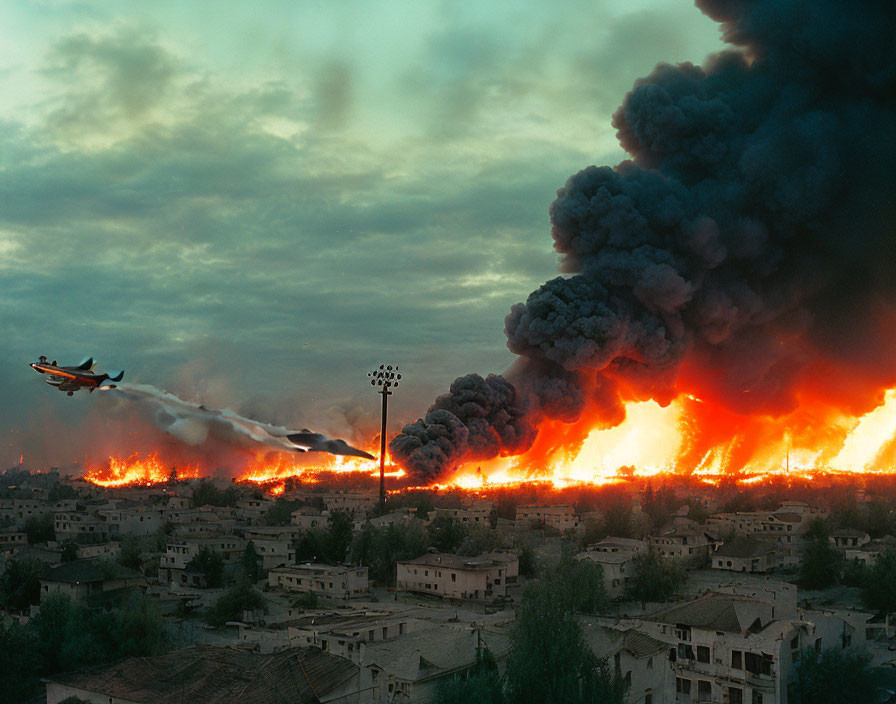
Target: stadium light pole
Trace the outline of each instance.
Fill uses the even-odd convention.
[[[388,397],[394,392],[390,390],[396,388],[401,378],[397,365],[380,364],[378,369],[368,373],[368,377],[372,386],[379,387],[378,391],[382,396],[382,419],[380,465],[380,489],[379,506],[382,511],[385,507],[385,488],[384,473],[386,446],[387,406]]]

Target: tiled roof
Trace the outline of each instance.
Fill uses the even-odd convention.
[[[753,600],[727,595],[713,594],[693,601],[665,608],[645,618],[651,621],[670,624],[679,624],[696,628],[735,633],[743,633],[761,626],[760,615],[764,605]]]
[[[494,567],[496,563],[505,563],[512,560],[516,556],[508,557],[506,553],[487,554],[477,557],[463,557],[447,553],[426,553],[417,558],[399,561],[403,564],[415,564],[452,569],[468,570],[487,569]]]
[[[744,558],[760,557],[776,550],[776,545],[745,536],[734,537],[734,540],[727,542],[715,552],[715,555],[721,557]]]
[[[293,649],[270,655],[258,655],[234,649],[211,646],[195,646],[153,658],[130,658],[115,665],[85,672],[54,677],[50,681],[106,696],[144,704],[179,704],[183,702],[200,702],[206,704],[316,704],[325,696],[347,681],[358,672],[358,667],[349,661],[323,652],[316,648]]]
[[[79,583],[101,582],[109,580],[138,580],[143,578],[140,573],[108,560],[94,558],[77,560],[56,565],[48,565],[41,571],[40,580],[72,584]]]
[[[417,682],[472,666],[476,661],[477,644],[486,647],[497,660],[502,659],[509,650],[509,637],[502,631],[482,628],[478,632],[466,626],[451,626],[443,625],[385,641],[369,643],[365,649],[362,666],[375,666],[403,680]]]

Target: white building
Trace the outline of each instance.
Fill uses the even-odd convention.
[[[509,553],[496,553],[470,558],[441,553],[427,553],[413,560],[397,562],[396,584],[398,589],[435,595],[448,598],[461,599],[484,600],[506,595],[507,584],[516,582],[519,571],[518,557]]]
[[[713,569],[729,570],[737,572],[764,573],[775,569],[780,563],[778,546],[774,543],[766,542],[746,536],[738,536],[734,540],[724,544],[712,554],[711,565]]]
[[[293,592],[311,592],[332,598],[345,599],[356,598],[366,594],[369,588],[368,567],[351,567],[347,566],[305,563],[303,564],[271,569],[268,576],[269,587],[282,589]]]
[[[541,524],[555,528],[562,531],[575,528],[578,524],[574,509],[571,505],[528,505],[526,506],[518,506],[516,512],[516,520],[527,522],[531,524]]]

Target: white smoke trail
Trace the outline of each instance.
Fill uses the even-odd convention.
[[[292,430],[243,417],[229,409],[216,409],[186,401],[169,392],[164,391],[150,385],[120,383],[114,386],[100,387],[104,397],[123,403],[136,403],[151,420],[155,426],[191,446],[197,446],[206,442],[210,435],[219,440],[244,447],[255,448],[263,447],[281,451],[298,452],[307,451],[354,456],[373,459],[370,454],[349,445],[341,439],[331,439],[308,430]]]

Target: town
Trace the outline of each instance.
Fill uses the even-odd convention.
[[[375,485],[349,481],[284,484],[278,496],[251,482],[207,479],[105,488],[57,473],[10,470],[0,476],[0,606],[0,681],[8,701],[65,702],[285,701],[375,703],[400,702],[543,701],[548,693],[572,686],[567,702],[778,704],[821,701],[896,702],[896,484],[869,479],[817,488],[809,483],[713,486],[671,476],[604,487],[555,488],[533,484],[491,491],[409,490],[392,492],[382,508]],[[280,699],[262,698],[274,688]]]

